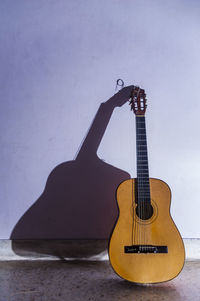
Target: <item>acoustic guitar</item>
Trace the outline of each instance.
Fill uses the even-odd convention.
[[[137,178],[126,180],[119,185],[117,189],[116,196],[118,201],[119,215],[109,241],[109,256],[110,262],[115,272],[121,277],[129,281],[139,283],[156,283],[170,280],[177,276],[183,268],[185,257],[184,245],[179,232],[170,214],[171,191],[169,187],[164,181],[149,177],[146,132],[145,120],[146,102],[146,95],[144,90],[138,87],[134,87],[130,103],[133,110],[136,116],[136,133],[137,167]]]

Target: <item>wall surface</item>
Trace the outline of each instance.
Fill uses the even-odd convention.
[[[112,179],[109,186],[113,191],[119,179],[136,176],[135,147],[135,121],[128,104],[96,116],[101,103],[107,101],[115,92],[115,83],[118,78],[122,78],[126,85],[136,84],[146,89],[148,106],[146,115],[150,176],[166,181],[172,189],[172,202],[171,213],[183,237],[188,238],[200,238],[200,204],[199,200],[200,190],[199,114],[200,40],[200,3],[196,1],[117,0],[57,1],[26,0],[12,1],[0,1],[0,99],[1,103],[0,116],[1,141],[0,154],[0,200],[1,204],[0,217],[0,238],[9,238],[17,223],[20,229],[28,228],[33,230],[38,223],[38,231],[43,220],[52,227],[49,231],[48,238],[67,238],[75,233],[77,224],[79,238],[85,238],[84,225],[80,225],[80,208],[72,233],[59,235],[57,221],[63,211],[61,227],[65,225],[65,212],[76,212],[80,202],[69,208],[63,208],[67,196],[58,204],[58,195],[52,200],[55,190],[44,194],[37,206],[31,207],[35,214],[26,215],[25,222],[18,223],[20,219],[42,194],[48,176],[57,165],[62,164],[50,178],[50,187],[56,187],[56,193],[62,190],[54,180],[64,177],[67,169],[69,179],[72,171],[74,181],[68,197],[79,191],[77,198],[82,196],[81,189],[87,184],[87,190],[104,189],[97,183],[107,183],[106,176]],[[87,132],[93,120],[98,121],[103,132],[99,132],[97,122],[89,145],[96,145],[97,156],[90,166],[89,158],[76,168],[73,161]],[[92,229],[92,223],[96,224],[96,229],[88,236],[107,237],[107,228],[97,227],[103,224],[98,215],[86,225]],[[96,193],[90,214],[98,210],[100,217],[107,212],[106,224],[109,228],[109,207],[101,207]],[[87,178],[87,183],[81,186],[82,180]],[[28,232],[20,235],[25,238],[29,236]],[[39,237],[31,231],[32,238]],[[95,141],[96,133],[100,140]],[[46,237],[45,230],[41,236]]]

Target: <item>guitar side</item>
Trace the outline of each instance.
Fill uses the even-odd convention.
[[[158,179],[150,179],[151,202],[153,207],[153,214],[151,218],[146,220],[142,220],[138,218],[135,212],[135,196],[136,180],[132,178],[121,183],[117,190],[117,197],[119,209],[119,216],[109,241],[109,258],[114,271],[123,278],[132,282],[141,283],[156,283],[170,280],[177,276],[183,268],[185,257],[184,245],[179,232],[170,214],[171,192],[169,186],[164,182]],[[167,246],[167,253],[125,253],[124,246],[143,245]]]

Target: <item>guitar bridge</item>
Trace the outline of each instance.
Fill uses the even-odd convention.
[[[130,246],[124,246],[124,252],[127,253],[139,253],[137,254],[144,253],[168,253],[168,247],[166,246],[162,246],[146,245],[134,245]]]

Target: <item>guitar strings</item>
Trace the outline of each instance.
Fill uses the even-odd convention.
[[[133,191],[132,194],[133,218],[132,229],[132,241],[135,244],[146,246],[148,241],[147,240],[148,237],[146,231],[146,225],[145,220],[150,217],[151,211],[150,182],[149,176],[147,147],[146,134],[145,116],[140,117],[136,115],[136,136],[137,164],[137,180],[134,182],[135,186],[135,196],[133,196]],[[132,101],[136,103],[135,109],[137,109],[137,100],[139,99],[144,102],[144,98],[139,89],[138,88],[137,95],[133,96],[136,98]],[[132,180],[132,186],[134,181]],[[143,103],[144,107],[146,105]],[[134,198],[135,200],[135,205],[134,202]]]
[[[140,149],[141,145],[140,136],[139,134],[141,125],[140,121],[141,121],[140,117],[136,117],[136,123],[137,131],[136,129],[137,139],[137,193],[138,197],[137,202],[137,206],[138,210],[137,211],[139,216],[138,217],[138,223],[137,244],[140,245],[141,243],[142,236],[142,232],[141,217],[143,209],[142,202],[141,203],[143,196],[142,194],[143,192],[141,188],[142,188],[142,183],[141,170],[140,153],[141,155]]]
[[[142,191],[141,196],[141,239],[140,243],[141,245],[145,242],[143,242],[144,230],[143,218],[144,216],[144,193],[143,176],[143,167],[142,165],[141,172],[141,193]],[[140,158],[142,157],[142,153],[141,149],[143,144],[143,135],[140,134],[141,142],[140,141],[141,146],[139,150]],[[142,129],[143,127],[143,118],[144,117],[140,118],[140,128],[142,123]],[[142,161],[141,158],[140,160]]]
[[[136,219],[135,208],[135,203],[134,205],[135,198],[134,183],[134,179],[131,180],[132,184],[132,205],[133,219],[132,234],[132,245],[136,244],[135,243],[135,234],[136,224],[135,217]]]
[[[137,181],[135,181],[135,188],[137,192],[135,194],[135,198],[132,194],[133,217],[132,230],[132,242],[139,245],[146,245],[146,226],[145,222],[146,216],[150,216],[151,209],[151,205],[149,203],[150,199],[150,186],[149,179],[148,162],[147,151],[146,134],[145,117],[143,116],[142,118],[136,115],[136,133],[137,137],[136,141],[137,145],[136,144],[137,156]],[[142,98],[139,88],[137,92],[137,96],[134,97],[137,99]],[[135,204],[133,204],[133,199],[135,199]],[[142,158],[145,158],[145,163]],[[137,204],[136,202],[137,199]]]
[[[140,124],[139,119],[140,118],[136,117],[136,124],[137,130],[136,128],[137,140],[137,169],[138,187],[138,204],[137,203],[139,216],[138,223],[139,221],[138,226],[140,229],[140,223],[139,219],[141,218],[141,192],[142,194],[141,187],[141,174],[139,158],[140,160],[140,154],[139,149],[140,151],[140,146],[141,142],[139,140],[139,134]],[[141,243],[141,231],[139,231],[139,238],[138,245],[142,244]]]
[[[145,245],[146,245],[146,229],[145,222],[143,221],[145,218],[145,214],[149,214],[149,206],[147,206],[147,200],[149,197],[148,186],[149,188],[147,181],[146,182],[146,177],[148,177],[148,167],[143,161],[143,165],[141,156],[142,157],[146,157],[147,160],[147,149],[146,140],[144,139],[146,131],[145,124],[145,119],[139,117],[138,119],[137,117],[137,133],[138,137],[137,142],[138,143],[137,148],[137,154],[138,160],[137,164],[138,174],[138,202],[139,210],[138,208],[139,217],[138,230],[137,234],[138,238],[138,244]],[[145,152],[145,156],[144,156],[144,152]]]

